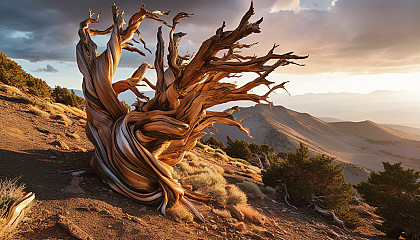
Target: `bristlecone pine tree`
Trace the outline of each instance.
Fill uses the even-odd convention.
[[[290,52],[285,54],[274,54],[276,44],[264,57],[242,56],[237,53],[237,49],[248,48],[254,44],[242,44],[237,41],[253,33],[259,33],[262,18],[255,22],[249,22],[250,17],[254,14],[253,3],[244,15],[237,28],[231,31],[224,31],[225,23],[216,31],[215,35],[204,41],[194,56],[179,56],[177,50],[180,39],[186,34],[181,32],[175,33],[175,29],[180,20],[192,14],[181,12],[173,18],[171,26],[158,16],[168,14],[160,11],[147,11],[143,6],[130,19],[124,30],[122,14],[117,6],[112,6],[113,24],[102,32],[88,26],[99,21],[99,14],[95,19],[91,12],[89,18],[80,23],[79,35],[80,40],[76,47],[77,60],[79,68],[84,77],[83,84],[88,121],[86,133],[95,147],[95,156],[90,164],[96,171],[115,191],[142,202],[150,204],[160,204],[159,208],[164,215],[165,209],[179,201],[188,206],[200,219],[204,219],[187,200],[184,196],[205,199],[185,190],[172,176],[172,166],[181,161],[185,152],[193,147],[197,139],[204,135],[203,130],[216,121],[238,127],[249,135],[249,131],[241,126],[241,121],[236,119],[231,115],[234,109],[224,112],[205,111],[215,105],[238,100],[267,101],[268,95],[276,89],[284,88],[285,82],[271,87],[267,93],[261,96],[248,92],[261,84],[268,86],[274,83],[265,78],[278,67],[293,64],[292,59],[305,59]],[[139,42],[133,38],[135,34],[147,49],[138,29],[141,22],[147,18],[157,21],[170,28],[167,61],[168,68],[164,68],[164,45],[161,28],[157,30],[157,43],[154,66],[143,62],[130,78],[112,84],[112,79],[120,60],[121,53],[123,49],[145,55],[129,41]],[[135,110],[129,112],[117,98],[118,94],[128,89],[134,92],[139,99],[135,105]],[[240,87],[220,80],[233,77],[242,72],[254,72],[258,74],[257,78]],[[97,46],[90,37],[94,35],[103,35],[110,33],[110,38],[105,51],[101,54],[97,54]],[[143,81],[156,92],[154,98],[149,99],[137,90],[136,85]],[[155,86],[143,76],[148,68],[154,68],[158,77]],[[267,64],[271,60],[275,60],[274,64]],[[224,54],[217,54],[224,50]]]
[[[383,161],[384,171],[378,173],[374,172],[369,176],[368,181],[356,185],[357,189],[367,203],[375,207],[375,212],[385,219],[382,225],[382,230],[386,231],[388,236],[398,239],[404,231],[405,238],[411,240],[420,240],[420,172],[417,172],[412,169],[403,169],[400,163],[391,164]]]
[[[332,165],[333,158],[325,155],[318,155],[313,157],[309,157],[309,149],[301,143],[295,153],[288,153],[286,161],[280,161],[274,162],[270,168],[263,172],[263,180],[264,184],[274,187],[281,186],[285,189],[285,201],[293,204],[300,205],[312,205],[316,210],[322,214],[332,216],[338,225],[354,228],[361,225],[359,217],[355,209],[348,206],[352,196],[352,185],[346,182],[343,172],[343,167],[339,165]]]

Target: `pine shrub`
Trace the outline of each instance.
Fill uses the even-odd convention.
[[[372,172],[367,181],[356,185],[357,190],[368,204],[376,207],[375,212],[385,219],[380,229],[387,232],[388,236],[398,239],[404,233],[406,239],[420,239],[420,172],[409,169],[405,170],[401,165],[401,162],[393,164],[383,161],[384,171]]]
[[[270,168],[263,172],[262,178],[265,185],[273,187],[282,186],[286,186],[290,197],[290,201],[295,205],[307,205],[315,202],[319,207],[332,211],[343,221],[347,227],[354,228],[360,225],[360,221],[356,211],[348,206],[352,196],[352,185],[347,183],[344,177],[342,166],[332,164],[333,158],[324,155],[320,155],[313,157],[309,157],[309,152],[308,148],[300,144],[300,148],[297,149],[295,153],[288,153],[286,161],[282,162],[280,161],[274,162]]]

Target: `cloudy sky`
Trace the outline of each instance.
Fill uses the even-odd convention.
[[[309,59],[302,61],[306,67],[288,66],[277,70],[269,79],[280,81],[291,80],[288,89],[293,94],[302,94],[310,92],[356,92],[367,93],[376,90],[402,90],[420,92],[420,0],[255,0],[255,20],[263,16],[264,20],[261,25],[262,33],[253,35],[241,41],[245,43],[260,42],[251,50],[258,55],[264,55],[274,43],[281,44],[277,49],[278,53],[293,51],[300,55],[309,55]],[[177,29],[189,34],[181,40],[180,53],[195,53],[202,41],[213,35],[222,22],[226,21],[227,29],[234,29],[250,4],[250,0],[190,0],[186,1],[92,0],[0,0],[0,50],[19,63],[28,72],[47,81],[50,86],[59,85],[70,88],[80,89],[82,77],[77,68],[75,57],[75,46],[78,40],[77,32],[79,23],[87,17],[89,8],[95,13],[103,12],[100,23],[93,26],[98,29],[104,29],[111,24],[111,7],[114,2],[126,13],[126,21],[143,3],[148,10],[158,10],[171,11],[171,15],[162,17],[169,21],[179,10],[195,14],[191,18],[183,20]],[[153,53],[144,58],[135,53],[125,52],[114,80],[127,78],[142,61],[153,63]],[[156,31],[160,24],[145,19],[141,26],[140,30],[150,49],[154,51]],[[94,38],[98,45],[98,50],[103,51],[108,36]],[[152,79],[153,71],[148,75]]]

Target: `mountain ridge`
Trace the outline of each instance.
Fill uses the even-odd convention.
[[[250,130],[254,140],[248,138],[245,134],[229,126],[224,126],[216,123],[215,126],[219,132],[214,133],[214,137],[225,142],[226,136],[229,135],[233,139],[242,139],[260,144],[266,143],[274,147],[276,151],[289,152],[294,150],[300,142],[304,143],[313,153],[320,154],[326,154],[336,158],[338,161],[357,165],[372,170],[382,170],[382,161],[398,162],[402,161],[404,166],[417,169],[420,169],[420,159],[416,158],[420,155],[420,142],[406,134],[399,131],[388,128],[371,121],[329,123],[325,122],[307,113],[302,113],[280,106],[273,106],[261,104],[252,107],[242,108],[233,115],[239,119],[252,115],[243,122],[244,127],[252,127]]]

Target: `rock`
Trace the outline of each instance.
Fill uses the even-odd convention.
[[[62,189],[61,191],[66,193],[79,194],[83,194],[85,193],[83,189],[81,188],[79,184],[83,178],[81,177],[73,177],[70,182],[70,185]]]
[[[243,213],[238,209],[234,206],[233,205],[229,205],[228,208],[231,212],[234,217],[241,221],[243,221],[245,217]]]
[[[56,140],[50,143],[51,145],[56,146],[62,149],[66,150],[70,150],[69,146],[61,140],[59,139],[57,140]]]
[[[65,217],[60,215],[59,218],[58,225],[60,226],[70,234],[77,239],[84,240],[93,240],[94,238],[84,231],[82,229],[76,225],[69,219]]]

